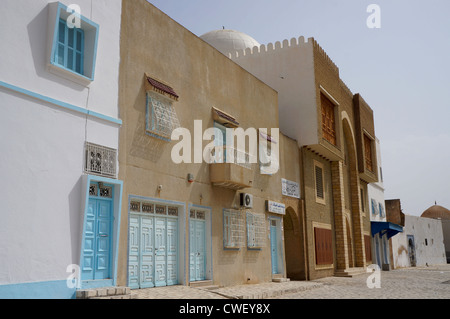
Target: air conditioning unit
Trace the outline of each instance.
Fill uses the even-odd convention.
[[[241,193],[240,196],[240,205],[243,207],[248,208],[252,208],[253,206],[253,195],[244,193]]]

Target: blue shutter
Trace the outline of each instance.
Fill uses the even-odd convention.
[[[54,61],[59,65],[65,68],[83,75],[84,69],[83,65],[84,63],[84,30],[77,28],[69,28],[65,20],[60,19],[58,27],[57,45],[57,49],[55,53]]]

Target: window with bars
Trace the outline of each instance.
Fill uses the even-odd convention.
[[[116,178],[117,156],[117,150],[109,148],[99,145],[87,142],[86,141],[85,148],[85,172],[89,174],[93,174],[108,177]]]
[[[333,256],[332,237],[332,233],[331,229],[328,229],[315,227],[314,230],[315,241],[315,245],[316,265],[328,265],[333,264]]]
[[[335,118],[335,105],[321,92],[321,98],[322,120],[322,132],[324,138],[333,145],[337,145],[336,131],[335,124],[336,123]]]
[[[179,121],[176,113],[171,101],[168,99],[161,97],[159,97],[154,94],[147,93],[146,126],[146,132],[150,135],[162,139],[166,141],[170,141],[172,133],[172,131],[179,127],[180,127]]]
[[[372,145],[372,141],[368,136],[364,134],[364,149],[365,161],[366,169],[367,169],[372,172],[374,172],[373,162]]]
[[[363,188],[360,188],[360,195],[361,205],[361,209],[364,213],[365,211],[365,197]]]
[[[238,249],[244,245],[245,237],[245,232],[244,217],[241,211],[237,210],[229,209],[225,209],[223,212],[223,234],[224,248],[233,249]]]
[[[256,249],[265,247],[266,243],[266,232],[265,215],[249,212],[247,212],[247,247],[251,249]]]
[[[324,177],[323,167],[324,166],[317,162],[315,162],[314,165],[315,188],[315,190],[316,201],[324,204],[325,200]]]
[[[75,72],[83,75],[84,71],[83,63],[84,55],[84,31],[80,28],[72,27],[74,28],[69,28],[66,21],[64,19],[60,19],[58,27],[57,44],[57,48],[55,51],[55,55],[54,60],[58,65]]]

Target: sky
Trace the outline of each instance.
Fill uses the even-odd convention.
[[[210,31],[224,28],[241,31],[253,37],[261,44],[266,44],[302,36],[306,38],[313,37],[321,46],[339,68],[341,78],[354,93],[359,93],[374,111],[376,137],[380,139],[385,199],[400,199],[404,214],[419,216],[434,203],[450,208],[450,0],[276,0],[188,0],[147,0],[198,37]],[[380,28],[368,28],[367,20],[372,21],[374,11],[367,11],[370,4],[375,4],[379,7]]]

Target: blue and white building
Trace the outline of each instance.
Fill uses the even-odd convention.
[[[375,183],[368,184],[368,189],[369,211],[371,223],[371,229],[372,241],[371,245],[372,249],[372,262],[380,267],[380,269],[387,270],[393,269],[390,265],[390,258],[389,239],[398,233],[403,231],[402,226],[388,222],[386,216],[386,210],[384,193],[385,187],[384,189],[382,166],[380,145],[380,141],[376,139],[375,147],[377,159],[377,166],[379,181]]]
[[[121,124],[118,108],[118,86],[120,51],[121,0],[96,1],[86,0],[63,0],[56,2],[45,0],[3,0],[0,15],[0,39],[2,50],[0,61],[0,147],[1,151],[0,172],[0,298],[75,298],[75,288],[113,286],[116,282],[122,191],[123,184],[118,178],[118,143]],[[69,279],[81,278],[77,283]]]

